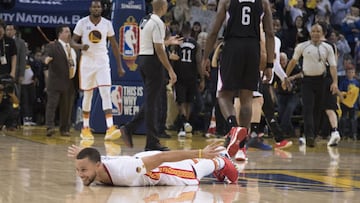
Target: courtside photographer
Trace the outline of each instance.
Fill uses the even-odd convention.
[[[15,130],[17,127],[17,120],[19,112],[19,101],[16,95],[15,94],[15,83],[12,77],[4,75],[0,75],[0,130],[4,128],[5,125],[6,129],[6,130],[11,131]]]

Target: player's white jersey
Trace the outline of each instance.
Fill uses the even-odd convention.
[[[147,173],[144,165],[140,157],[149,155],[160,152],[143,152],[143,153],[133,156],[106,157],[102,157],[102,161],[105,166],[112,181],[113,185],[122,186],[134,186],[157,185],[195,185],[199,184],[199,180],[196,177],[192,164],[194,164],[193,160],[186,160],[178,162],[167,162]]]
[[[107,54],[108,52],[106,44],[107,42],[107,37],[110,37],[115,35],[114,29],[112,24],[111,21],[107,20],[108,19],[102,17],[99,23],[96,25],[91,22],[89,16],[88,16],[79,20],[75,27],[73,33],[77,35],[81,36],[82,44],[87,44],[89,45],[89,49],[85,51],[83,49],[82,54],[84,56],[90,56],[88,57],[101,56],[108,57]]]

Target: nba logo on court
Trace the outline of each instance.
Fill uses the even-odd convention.
[[[129,16],[127,20],[124,24],[124,25],[120,27],[119,34],[120,52],[123,57],[124,61],[131,71],[135,71],[137,67],[137,64],[135,64],[135,61],[139,52],[139,28],[134,17],[133,16]]]
[[[122,86],[118,85],[113,85],[111,88],[111,92],[112,110],[112,114],[115,115],[122,115],[123,109],[123,90]]]

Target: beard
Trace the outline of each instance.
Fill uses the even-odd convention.
[[[94,183],[94,181],[96,177],[95,175],[91,177],[88,177],[90,178],[86,180],[88,181],[84,181],[83,179],[83,183],[85,186],[89,186],[93,181]]]
[[[92,13],[92,16],[96,18],[101,17],[101,12],[95,12],[97,13]]]

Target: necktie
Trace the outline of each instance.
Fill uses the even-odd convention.
[[[74,62],[72,58],[71,52],[71,48],[68,43],[67,45],[66,43],[67,57],[69,65],[69,77],[71,80],[74,76],[75,69],[74,64]]]

